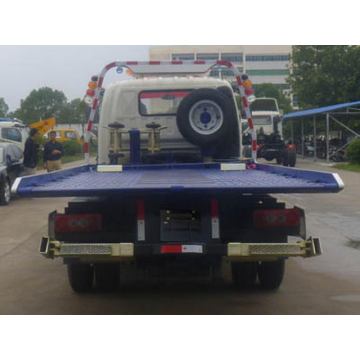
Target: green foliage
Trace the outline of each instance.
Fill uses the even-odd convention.
[[[269,83],[265,83],[263,84],[258,84],[254,85],[255,95],[255,96],[260,98],[261,97],[276,98],[279,106],[279,109],[283,111],[283,113],[287,113],[292,111],[291,103],[290,99],[285,96],[282,91],[279,87],[273,84]]]
[[[85,114],[86,104],[79,98],[78,98],[71,101],[64,106],[61,113],[61,117],[58,119],[58,123],[67,123],[71,124],[78,123],[85,123],[86,121]]]
[[[25,123],[29,123],[37,121],[42,118],[45,119],[50,117],[54,117],[58,120],[62,118],[62,113],[67,104],[67,100],[65,95],[62,91],[54,90],[48,87],[44,87],[37,90],[32,90],[30,94],[23,100],[21,100],[21,105],[19,109],[15,112],[15,117],[22,119]]]
[[[360,172],[360,164],[346,163],[339,163],[341,164],[336,164],[334,167],[338,169],[345,170],[349,171]]]
[[[344,102],[360,100],[360,46],[353,46],[339,45],[333,46],[307,45],[305,46],[293,46],[292,51],[292,71],[289,78],[289,82],[301,108],[308,107],[317,107]]]
[[[37,90],[32,90],[28,96],[23,100],[21,100],[21,107],[9,115],[20,119],[28,124],[39,120],[40,119],[45,119],[51,117],[55,117],[58,123],[85,123],[85,110],[86,106],[84,102],[79,98],[73,100],[68,103],[66,96],[62,91],[54,90],[48,87],[44,87]],[[0,113],[1,111],[1,101],[0,103]]]
[[[0,117],[6,117],[8,113],[9,108],[4,99],[5,98],[0,98]]]
[[[356,164],[360,164],[360,139],[357,139],[350,143],[348,147],[347,146],[346,154],[350,162]]]
[[[82,146],[78,142],[74,140],[70,140],[63,143],[64,153],[65,156],[72,155],[81,154],[82,150]]]

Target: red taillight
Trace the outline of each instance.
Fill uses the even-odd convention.
[[[256,228],[281,227],[292,227],[299,226],[300,224],[301,213],[298,209],[294,208],[295,209],[283,209],[261,210],[257,210],[253,212],[253,218],[254,224]]]
[[[162,245],[160,248],[160,254],[202,254],[203,252],[203,246],[201,245],[190,244],[186,245],[174,244],[169,245]]]
[[[288,144],[287,147],[289,150],[296,150],[296,145],[294,144]]]
[[[160,253],[163,254],[181,254],[182,252],[182,245],[163,245],[162,247],[161,245]]]
[[[61,214],[57,214],[55,217],[55,232],[58,233],[81,232],[91,232],[98,231],[102,229],[102,214],[73,214],[69,215]]]
[[[91,89],[89,89],[86,91],[86,95],[90,97],[93,97],[95,94],[95,90]]]

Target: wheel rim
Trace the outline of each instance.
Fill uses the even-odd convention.
[[[191,128],[196,132],[203,135],[211,135],[215,133],[220,129],[224,122],[224,118],[222,110],[218,104],[212,101],[208,100],[203,100],[194,104],[191,108],[189,114],[189,119]]]
[[[6,202],[8,203],[10,200],[11,195],[10,192],[10,186],[8,182],[6,180],[4,187],[4,197]]]

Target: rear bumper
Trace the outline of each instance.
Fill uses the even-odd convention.
[[[320,240],[315,238],[311,238],[293,243],[240,243],[218,244],[188,244],[184,245],[164,244],[110,243],[85,243],[79,244],[62,242],[43,237],[40,247],[40,253],[44,256],[50,258],[75,258],[81,261],[127,261],[139,257],[165,256],[170,254],[200,256],[215,256],[226,257],[232,261],[258,261],[275,260],[279,258],[296,257],[310,257],[320,255],[321,251]]]

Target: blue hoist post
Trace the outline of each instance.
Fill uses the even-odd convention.
[[[130,143],[130,163],[133,164],[139,164],[141,161],[141,150],[140,145],[141,147],[140,138],[140,130],[138,129],[131,129],[130,131],[129,129]]]

